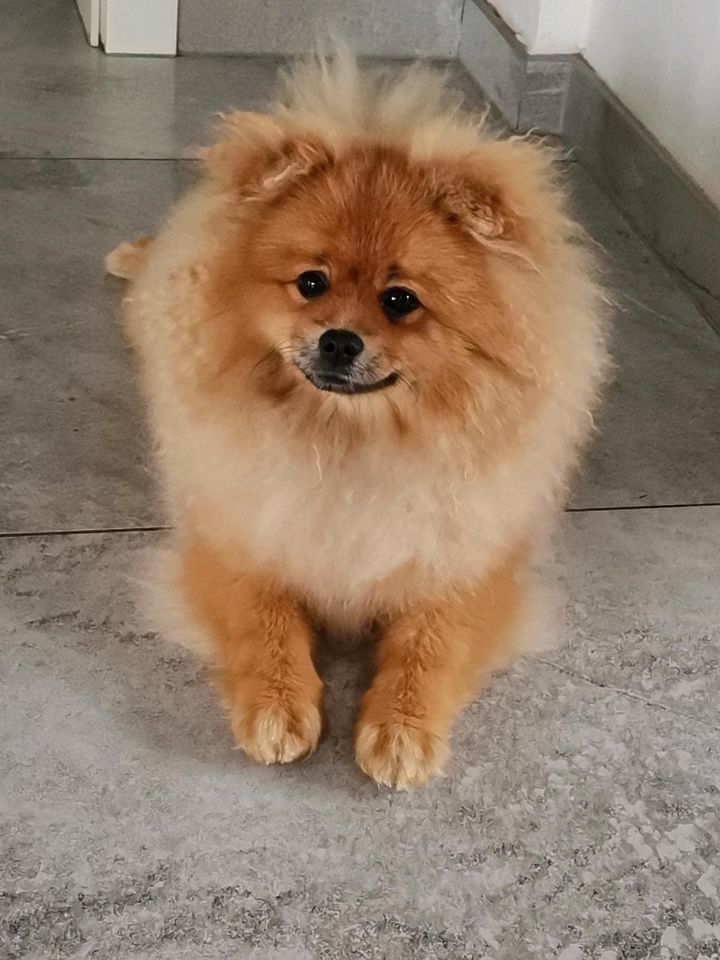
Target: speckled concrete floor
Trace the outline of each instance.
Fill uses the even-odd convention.
[[[208,114],[231,103],[258,107],[269,93],[276,64],[265,60],[112,60],[84,47],[70,0],[4,0],[0,97],[0,561],[1,579],[0,954],[3,960],[73,958],[180,960],[359,958],[377,960],[549,960],[709,960],[720,955],[720,658],[718,654],[720,521],[720,344],[685,295],[576,165],[570,170],[579,214],[606,249],[618,308],[615,351],[619,369],[589,462],[547,568],[566,591],[567,646],[500,676],[457,726],[450,775],[423,792],[393,795],[364,781],[353,766],[349,734],[362,665],[355,655],[327,661],[329,730],[317,754],[304,764],[284,769],[254,767],[233,750],[223,718],[197,665],[147,632],[128,583],[163,520],[147,469],[146,448],[128,362],[114,320],[118,290],[100,275],[102,256],[118,240],[151,228],[188,176],[182,149],[200,138]]]

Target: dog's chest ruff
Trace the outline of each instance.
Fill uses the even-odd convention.
[[[233,449],[226,441],[219,450],[217,436],[204,438],[208,447],[205,456],[195,447],[196,473],[186,493],[194,502],[199,495],[219,520],[215,533],[231,544],[235,539],[257,564],[272,569],[291,586],[328,608],[362,606],[377,585],[398,571],[412,567],[424,578],[451,583],[461,577],[480,575],[499,545],[507,540],[510,518],[503,501],[508,492],[507,478],[481,477],[476,472],[460,471],[440,455],[435,457],[375,451],[353,456],[340,463],[326,463],[315,447],[303,455],[268,441],[253,449]],[[201,464],[212,464],[212,469],[203,470]]]

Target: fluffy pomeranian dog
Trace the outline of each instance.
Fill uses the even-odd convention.
[[[351,55],[303,64],[285,79],[284,97],[266,114],[239,112],[225,116],[217,143],[204,151],[201,181],[180,203],[157,237],[123,244],[108,257],[108,271],[132,281],[125,305],[126,331],[135,350],[174,532],[179,602],[210,641],[215,676],[237,744],[251,757],[269,764],[302,758],[317,746],[322,726],[322,683],[312,659],[316,632],[361,632],[371,625],[378,635],[375,675],[360,705],[355,732],[356,761],[371,779],[403,789],[421,784],[443,767],[453,720],[490,672],[521,648],[526,570],[533,548],[561,504],[567,481],[591,425],[591,414],[605,365],[604,303],[581,231],[569,217],[550,149],[522,138],[498,139],[461,111],[434,72],[415,66],[396,79],[361,72]]]

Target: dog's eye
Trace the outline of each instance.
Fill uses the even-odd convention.
[[[420,307],[421,303],[413,292],[403,287],[389,287],[380,294],[379,300],[381,308],[390,321],[395,321],[402,318],[411,313]]]
[[[329,284],[327,276],[320,271],[306,271],[299,275],[295,282],[297,288],[301,295],[306,299],[311,299],[319,297],[329,289]]]

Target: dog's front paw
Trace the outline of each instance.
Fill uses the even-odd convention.
[[[265,696],[257,696],[249,702],[234,704],[230,711],[232,731],[237,744],[248,756],[262,763],[286,763],[306,756],[314,751],[320,738],[322,722],[318,701],[311,697],[285,695],[272,698]]]
[[[402,790],[406,790],[423,785],[431,776],[441,774],[448,751],[446,740],[409,718],[401,718],[374,720],[368,717],[360,719],[356,733],[356,756],[358,764],[365,774],[377,782]]]

